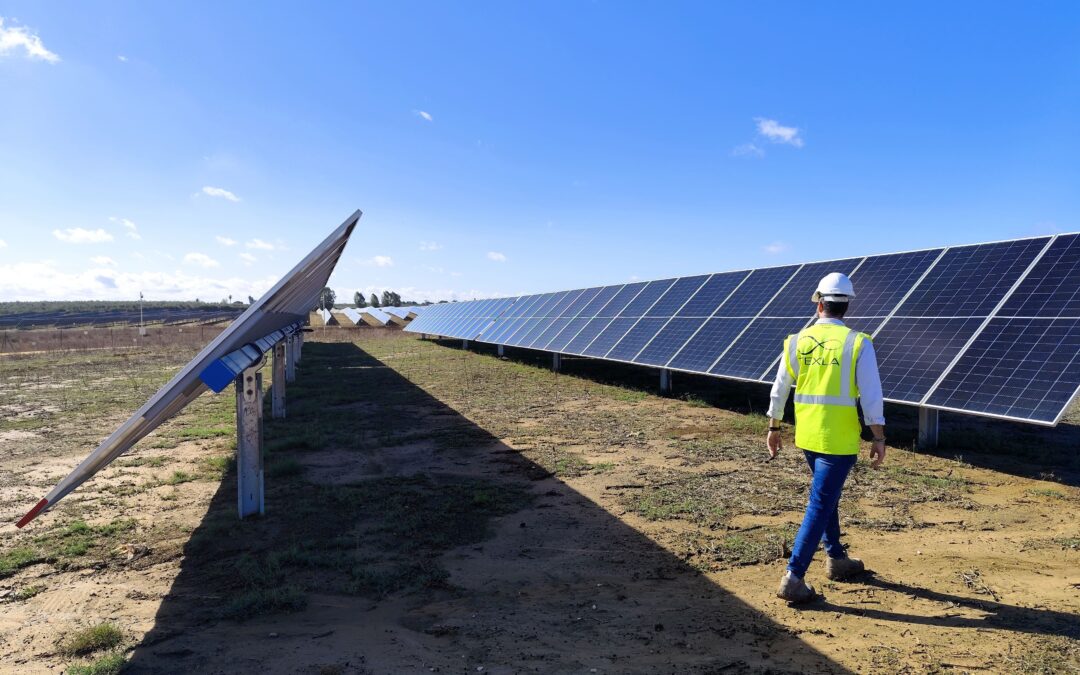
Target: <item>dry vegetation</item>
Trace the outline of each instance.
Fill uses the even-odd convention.
[[[817,563],[809,574],[827,596],[809,609],[793,609],[771,597],[807,497],[806,466],[790,445],[776,462],[763,462],[763,388],[688,377],[678,378],[672,399],[655,395],[656,371],[571,359],[560,376],[538,354],[502,359],[389,331],[324,329],[307,343],[298,381],[288,388],[288,420],[266,422],[267,516],[242,522],[236,520],[232,397],[206,395],[23,532],[5,524],[0,549],[0,670],[89,673],[206,671],[345,672],[789,672],[1075,672],[1079,666],[1080,532],[1074,514],[1080,500],[1076,413],[1060,429],[1044,430],[951,417],[944,422],[945,444],[934,456],[910,452],[913,419],[905,409],[888,409],[892,450],[886,470],[875,472],[858,465],[841,512],[851,549],[874,571],[852,584],[826,582]],[[191,356],[195,349],[110,349],[0,357],[0,517],[10,524]]]

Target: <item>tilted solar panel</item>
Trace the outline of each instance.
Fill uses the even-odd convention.
[[[512,298],[484,307],[462,327],[454,322],[467,308],[430,308],[405,330],[459,337],[435,329],[465,330],[481,341],[753,381],[770,382],[778,365],[783,339],[813,322],[813,306],[809,299],[819,279],[831,271],[850,274],[858,292],[844,323],[873,337],[887,401],[1055,425],[1080,388],[1080,233],[998,242],[616,285]]]

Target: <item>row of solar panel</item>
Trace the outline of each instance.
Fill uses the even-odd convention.
[[[851,275],[858,294],[844,323],[873,336],[887,399],[1054,424],[1080,386],[1080,365],[1076,337],[1080,320],[1080,234],[957,247],[628,284],[435,306],[408,326],[409,331],[756,381],[771,382],[784,338],[811,323],[811,292],[824,274],[839,271]]]

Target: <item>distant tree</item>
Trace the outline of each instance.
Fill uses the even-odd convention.
[[[367,303],[361,291],[355,291],[353,301],[355,307],[360,308],[366,307]]]
[[[402,303],[401,296],[395,292],[391,292],[392,306],[397,307],[401,307]]]
[[[255,303],[255,300],[252,295],[251,297],[249,294],[248,299],[248,304],[251,305]]]
[[[314,308],[318,310],[332,309],[336,300],[336,293],[329,287],[324,287],[320,294],[317,306]]]
[[[393,306],[393,292],[387,290],[383,291],[380,302],[382,307],[388,307]]]
[[[369,305],[374,308],[380,307],[379,300],[376,294],[372,293],[369,300]]]

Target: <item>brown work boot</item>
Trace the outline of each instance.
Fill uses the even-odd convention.
[[[826,575],[830,580],[841,581],[849,579],[863,572],[865,568],[863,562],[858,559],[845,556],[841,558],[836,558],[828,557],[826,563]]]
[[[816,598],[817,594],[811,585],[807,584],[804,580],[795,576],[788,570],[782,579],[776,594],[777,597],[790,603],[803,603],[808,602]]]

